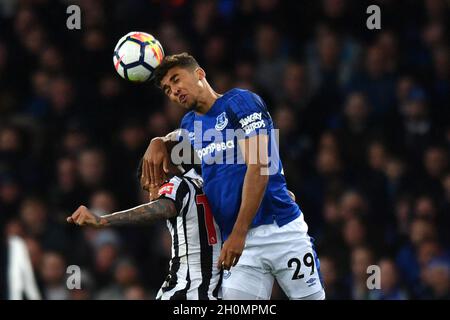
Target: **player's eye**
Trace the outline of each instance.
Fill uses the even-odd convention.
[[[178,77],[177,79],[176,77],[173,82],[176,83],[179,81]]]

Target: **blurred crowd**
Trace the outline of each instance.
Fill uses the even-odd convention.
[[[1,0],[0,5],[0,227],[3,235],[18,235],[25,239],[40,290],[45,299],[153,299],[166,276],[171,242],[163,221],[155,225],[104,229],[77,228],[64,221],[81,203],[100,213],[124,209],[147,201],[147,195],[140,190],[136,173],[137,165],[151,138],[165,134],[178,127],[183,111],[169,102],[153,84],[131,84],[120,78],[113,69],[112,52],[117,40],[130,31],[147,31],[159,39],[167,54],[189,52],[197,58],[216,92],[224,92],[234,87],[253,90],[265,99],[280,135],[280,150],[289,189],[294,192],[315,240],[328,299],[450,299],[450,127],[449,2],[444,0],[321,0],[317,1],[237,0],[122,0]],[[79,264],[82,271],[82,289],[68,291],[66,267]],[[81,6],[81,30],[68,30],[66,8],[70,3]],[[381,30],[368,30],[366,7],[377,3],[381,9]],[[367,290],[367,266],[377,264],[381,271],[381,289]],[[286,298],[276,285],[273,299]]]

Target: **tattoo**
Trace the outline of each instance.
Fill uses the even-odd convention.
[[[149,224],[154,222],[160,220],[168,219],[176,216],[177,214],[174,202],[168,199],[159,199],[127,210],[121,211],[107,215],[101,216],[101,220],[102,219],[107,222],[106,225],[111,226],[130,224]]]

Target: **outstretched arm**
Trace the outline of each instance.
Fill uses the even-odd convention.
[[[227,270],[236,265],[241,255],[245,245],[245,241],[247,233],[263,199],[269,178],[268,173],[268,136],[263,134],[254,136],[244,140],[238,141],[247,166],[242,192],[242,200],[236,221],[229,237],[224,243],[222,249],[218,262],[218,268],[222,267]]]
[[[67,220],[69,223],[73,223],[81,226],[84,225],[89,225],[98,227],[105,226],[113,226],[129,224],[150,224],[156,221],[167,219],[177,216],[177,212],[173,201],[168,199],[159,199],[142,205],[129,209],[102,216],[98,216],[92,213],[89,209],[84,206],[80,206]]]

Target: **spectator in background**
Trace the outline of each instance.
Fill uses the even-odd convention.
[[[396,84],[396,95],[397,105],[402,105],[406,103],[407,103],[408,99],[409,96],[411,91],[418,86],[417,83],[414,78],[410,75],[404,74],[406,75],[399,76],[399,77]]]
[[[365,246],[370,243],[368,239],[367,230],[367,226],[363,223],[362,219],[356,217],[352,217],[347,219],[344,223],[342,230],[344,242],[346,246],[347,250],[342,251],[353,252],[354,249]]]
[[[93,294],[95,290],[95,283],[93,278],[89,271],[84,268],[83,268],[81,272],[81,278],[80,287],[79,289],[75,288],[70,290],[70,295],[69,299],[72,300],[92,300],[93,298]]]
[[[328,29],[323,27],[319,27],[317,32],[315,41],[306,52],[306,60],[308,81],[312,97],[307,120],[314,123],[312,131],[315,135],[317,131],[322,131],[326,128],[331,128],[338,112],[340,103],[342,100],[342,96],[339,90],[340,83],[339,76],[341,75],[339,72],[340,63],[339,59],[340,43],[337,35]],[[317,125],[318,129],[313,130]]]
[[[76,201],[83,201],[84,196],[80,188],[76,160],[70,157],[62,157],[57,160],[56,169],[56,182],[52,192],[51,200],[53,205],[57,212],[58,218],[64,217],[73,210],[74,203],[79,203]]]
[[[60,49],[54,46],[48,46],[40,52],[40,57],[39,61],[40,67],[44,72],[51,74],[55,74],[62,73],[65,64],[64,59],[62,53]]]
[[[63,256],[55,252],[50,252],[45,253],[42,259],[42,263],[40,268],[40,272],[43,284],[43,294],[46,300],[67,300],[69,297],[69,290],[66,284],[66,278],[65,278],[67,266]]]
[[[69,78],[63,76],[53,77],[50,86],[50,90],[49,94],[50,108],[45,116],[43,120],[46,123],[51,124],[47,128],[50,137],[60,137],[64,131],[66,123],[73,115],[76,111],[75,106],[75,95],[76,95],[73,83]]]
[[[118,245],[121,244],[120,252],[131,252],[128,254],[131,258],[142,257],[148,254],[148,239],[153,232],[154,227],[138,228],[131,226],[123,226],[115,231],[115,228],[111,234],[106,233],[102,230],[88,229],[83,232],[85,236],[95,243],[98,241],[107,243],[115,246],[114,250],[119,254],[119,249]],[[89,204],[91,209],[99,215],[117,211],[119,207],[119,202],[114,193],[106,189],[99,189],[92,192]],[[89,257],[80,250],[79,254],[79,258],[83,256],[86,261]],[[98,253],[97,247],[94,243],[94,254]],[[122,244],[119,239],[127,239]],[[148,198],[143,201],[148,203]],[[107,240],[101,240],[104,236]],[[105,249],[104,251],[108,252],[109,249]],[[79,242],[83,243],[82,238]]]
[[[159,31],[158,31],[160,42],[164,44],[164,49],[166,54],[174,54],[180,52],[190,52],[190,46],[181,32],[177,26],[171,21],[164,21],[159,27]]]
[[[6,224],[11,218],[15,217],[20,207],[22,192],[19,181],[15,178],[5,173],[0,173],[0,228],[4,228]]]
[[[255,82],[256,77],[255,62],[249,57],[240,57],[236,62],[234,68],[234,75],[235,81],[234,86],[249,90],[255,90],[256,86],[257,86]]]
[[[10,177],[15,176],[20,179],[20,183],[25,183],[30,190],[38,180],[38,171],[32,157],[24,157],[26,151],[29,147],[26,141],[26,135],[24,130],[18,126],[10,124],[10,125],[0,126],[0,158],[1,170],[3,174],[8,173]]]
[[[285,171],[291,173],[286,178],[290,189],[296,191],[300,185],[300,179],[304,173],[303,166],[300,165],[301,161],[302,152],[304,152],[307,144],[298,133],[299,126],[296,122],[296,111],[288,105],[278,106],[273,116],[275,126],[279,131],[279,145],[280,155],[283,160],[284,165],[283,166]]]
[[[326,195],[322,211],[323,213],[324,227],[321,231],[321,235],[318,239],[319,247],[327,252],[331,252],[339,250],[345,246],[342,236],[341,227],[342,229],[342,219],[340,215],[339,208],[339,201],[338,196],[330,193]]]
[[[398,40],[395,34],[392,30],[383,30],[378,36],[376,41],[376,45],[383,51],[386,65],[386,72],[393,74],[398,71],[399,65],[400,63],[399,59],[399,55]]]
[[[416,198],[415,202],[414,213],[414,217],[420,218],[431,221],[436,222],[437,220],[437,216],[438,214],[437,209],[433,200],[429,195],[420,195]]]
[[[213,74],[212,79],[212,85],[216,88],[218,92],[226,92],[232,89],[232,81],[231,77],[227,72],[223,71],[218,71],[217,73]]]
[[[84,94],[89,93],[89,101],[78,114],[82,114],[81,120],[84,125],[90,129],[90,132],[95,132],[96,141],[101,141],[102,145],[108,145],[112,144],[114,137],[115,129],[121,127],[123,118],[124,105],[127,105],[127,114],[134,115],[141,106],[133,101],[131,97],[127,96],[126,92],[124,89],[124,83],[117,77],[109,73],[100,74],[98,83],[94,84],[90,84],[89,82],[83,83],[83,90]]]
[[[31,117],[41,118],[48,112],[49,108],[49,98],[50,90],[51,76],[44,70],[41,69],[34,72],[32,76],[32,82],[33,92],[27,108],[27,112]]]
[[[94,229],[79,230],[61,225],[60,219],[78,203],[89,202],[92,208],[106,211],[148,201],[134,176],[140,149],[153,137],[178,127],[184,111],[163,98],[152,86],[131,84],[116,75],[111,62],[111,51],[119,37],[136,28],[153,34],[160,40],[166,54],[189,52],[199,57],[211,72],[211,80],[222,93],[231,87],[248,88],[263,97],[280,132],[280,148],[286,179],[309,218],[311,231],[324,258],[323,269],[338,268],[337,273],[330,272],[328,297],[367,298],[367,292],[359,289],[358,272],[351,272],[352,258],[346,246],[363,243],[386,256],[395,256],[398,271],[389,259],[382,259],[388,282],[399,284],[389,292],[369,291],[369,298],[399,298],[408,289],[408,298],[419,299],[446,297],[445,259],[450,249],[450,178],[448,161],[450,144],[450,101],[448,24],[449,8],[445,0],[412,1],[406,8],[393,1],[383,1],[383,29],[375,33],[361,27],[360,16],[365,14],[364,4],[359,1],[325,0],[312,4],[295,1],[264,0],[246,1],[169,1],[158,7],[154,1],[81,1],[83,29],[76,32],[58,27],[66,23],[65,4],[60,1],[13,1],[0,3],[0,228],[9,227],[26,242],[32,266],[39,271],[45,255],[57,253],[56,264],[76,264],[82,267],[82,290],[54,291],[54,295],[72,299],[92,299],[108,287],[121,287],[121,298],[153,298],[163,281],[170,252],[170,242],[161,225],[129,230],[122,228],[104,233]],[[135,261],[139,283],[128,286],[117,286],[114,274],[117,262],[123,258],[122,251]],[[47,287],[40,271],[35,273],[40,288]]]
[[[448,214],[450,211],[450,172],[448,172],[448,173],[444,175],[441,181],[442,181],[442,185],[444,192],[444,197],[441,203],[440,202],[440,207],[442,214],[440,219],[439,220],[439,225],[446,226],[450,225],[450,214]],[[448,248],[450,248],[450,236],[448,232],[443,231],[441,234],[443,242],[443,245],[447,247]]]
[[[307,80],[306,69],[304,65],[298,62],[294,61],[289,61],[285,66],[283,72],[283,90],[279,92],[276,97],[278,101],[283,101],[288,104],[293,106],[294,109],[303,113],[305,113],[310,99],[310,92],[309,85]]]
[[[339,88],[347,83],[353,72],[352,55],[350,52],[345,52],[344,45],[338,35],[327,26],[322,25],[317,28],[315,42],[309,45],[307,52],[307,58],[309,81],[314,95],[319,91],[324,91],[331,95],[338,95]]]
[[[35,272],[36,280],[36,281],[40,287],[41,283],[41,276],[38,272],[42,263],[42,260],[44,255],[44,251],[39,241],[34,238],[25,236],[24,238],[29,254],[32,267]]]
[[[450,300],[450,265],[449,260],[437,259],[431,261],[426,267],[424,271],[424,282],[427,286],[427,292],[421,298],[428,299]]]
[[[105,187],[108,185],[107,176],[107,171],[105,155],[103,151],[97,148],[87,148],[79,153],[78,162],[78,170],[80,174],[80,180],[83,187],[89,191],[92,191],[98,188]]]
[[[388,180],[385,171],[387,166],[390,153],[386,144],[381,138],[373,138],[368,144],[366,151],[366,162],[366,168],[360,171],[361,176],[366,178],[361,179],[360,187],[367,196],[371,211],[377,213],[377,217],[381,223],[385,223],[387,227],[392,226],[394,220],[388,207],[389,201],[389,195],[387,191]]]
[[[118,142],[113,145],[112,150],[113,155],[111,159],[110,163],[113,168],[111,172],[115,172],[113,181],[114,182],[116,194],[120,196],[119,201],[121,206],[132,206],[138,203],[136,195],[138,190],[138,184],[136,179],[135,172],[142,154],[145,150],[147,141],[146,132],[144,126],[136,119],[130,119],[122,124],[121,129],[118,134],[119,135]],[[154,121],[150,127],[157,131],[158,129],[156,121]],[[166,118],[162,117],[164,125],[167,121]]]
[[[346,288],[340,280],[341,278],[338,265],[335,261],[331,256],[321,256],[320,267],[323,279],[323,284],[327,291],[327,300],[340,300],[349,299],[349,295],[348,288]]]
[[[351,253],[351,275],[349,280],[351,293],[351,298],[355,300],[365,300],[369,299],[369,291],[367,287],[367,269],[369,266],[374,264],[375,260],[374,254],[372,250],[367,247],[361,246],[353,249]]]
[[[410,197],[406,195],[403,195],[398,197],[395,201],[394,208],[393,208],[395,216],[396,222],[395,220],[396,231],[395,229],[396,237],[395,242],[399,245],[405,244],[408,240],[410,235],[409,233],[410,229],[410,224],[413,219],[413,211]]]
[[[420,279],[420,269],[421,267],[418,260],[417,251],[421,243],[427,240],[436,239],[438,235],[437,236],[436,226],[431,222],[422,218],[416,218],[411,222],[409,232],[410,236],[409,243],[405,244],[398,252],[396,259],[396,261],[403,279],[410,290],[416,295],[419,293],[421,284]]]
[[[439,146],[430,146],[425,150],[423,158],[423,163],[425,170],[426,177],[421,179],[425,182],[423,187],[425,191],[437,195],[441,195],[442,191],[440,180],[445,172],[449,169],[449,156],[448,151],[446,148]]]
[[[368,218],[368,205],[366,201],[361,193],[354,190],[347,190],[341,195],[339,203],[339,215],[341,220],[347,222],[351,219],[356,218],[361,224],[363,218]]]
[[[281,89],[283,71],[287,62],[281,50],[282,46],[283,38],[274,26],[269,24],[260,24],[256,30],[255,41],[256,41],[255,45],[258,58],[258,64],[255,70],[256,83],[272,98],[268,101],[272,101],[273,99]]]
[[[147,130],[149,133],[151,138],[152,137],[156,137],[161,135],[169,129],[169,124],[165,115],[161,112],[156,112],[149,116],[147,126]],[[175,106],[170,106],[173,107]]]
[[[377,264],[380,268],[381,272],[380,277],[380,289],[371,290],[369,293],[369,300],[406,300],[408,297],[407,293],[400,287],[397,269],[395,263],[392,259],[381,259]]]
[[[225,36],[218,33],[219,34],[214,34],[208,37],[208,39],[204,47],[203,59],[205,63],[205,68],[208,72],[214,76],[218,73],[223,70],[227,70],[229,63],[229,46],[226,40]],[[227,92],[225,91],[218,91],[221,92]]]
[[[356,76],[350,83],[349,87],[350,91],[359,91],[364,93],[367,97],[369,102],[372,107],[372,114],[375,119],[381,120],[390,112],[394,106],[395,98],[394,86],[395,82],[395,78],[389,71],[388,61],[386,60],[385,53],[381,47],[376,45],[373,45],[367,49],[365,60],[364,62],[365,68],[364,72]]]
[[[426,147],[426,145],[430,143],[432,139],[432,122],[429,114],[429,110],[424,90],[417,87],[410,91],[404,104],[400,105],[400,110],[402,121],[399,134],[401,137],[401,141],[404,143],[407,153],[411,160],[416,162],[420,161],[420,156]]]
[[[417,250],[417,259],[419,264],[423,270],[433,259],[438,258],[447,258],[449,252],[445,252],[438,241],[433,239],[427,239],[420,243]]]
[[[65,154],[74,157],[87,148],[88,145],[91,140],[89,135],[86,129],[80,121],[72,120],[67,123],[65,130],[61,137],[61,142],[58,146],[56,152],[59,154]]]
[[[35,277],[34,272],[29,253],[26,243],[20,235],[23,231],[20,225],[13,222],[8,225],[2,232],[0,239],[0,299],[17,300],[41,300],[41,294],[39,291]]]
[[[178,127],[181,120],[185,112],[183,109],[179,108],[176,107],[170,100],[166,100],[164,103],[164,107],[163,108],[164,114],[167,118],[168,124],[170,128],[174,129]],[[155,135],[156,137],[155,133],[151,133],[151,136]]]
[[[135,285],[139,282],[138,279],[138,271],[135,265],[132,261],[126,259],[122,259],[117,262],[114,273],[114,280],[111,284],[101,291],[99,293],[96,299],[101,300],[122,300],[126,299],[126,294],[130,295],[130,293],[128,290],[131,286]]]
[[[364,158],[367,152],[367,147],[373,134],[369,118],[370,112],[370,108],[364,94],[355,92],[348,95],[344,108],[344,118],[340,127],[337,131],[337,133],[342,149],[344,161],[350,166],[356,169],[362,170],[362,167],[365,163]]]
[[[94,260],[93,273],[97,287],[100,290],[104,288],[113,281],[114,265],[115,264],[120,252],[119,241],[118,235],[112,230],[102,230],[92,236],[94,237],[90,240],[93,245],[94,251]]]
[[[448,284],[444,285],[437,282],[441,281],[445,281],[446,277],[448,283],[448,274],[442,273],[441,270],[449,267],[450,251],[444,249],[437,240],[425,240],[419,245],[417,252],[417,257],[420,268],[420,284],[416,288],[416,293],[418,298],[427,299],[442,299],[446,297],[446,294],[448,299]]]
[[[404,192],[411,192],[412,187],[411,184],[412,180],[409,174],[408,169],[404,160],[395,155],[391,155],[393,156],[389,157],[384,171],[387,179],[387,184],[386,189],[388,196],[392,199]]]
[[[63,230],[58,226],[56,221],[50,215],[48,206],[41,198],[28,196],[22,203],[20,210],[20,217],[27,235],[34,237],[40,242],[45,250],[52,250],[60,252],[67,252],[68,246],[68,240],[66,235]]]
[[[301,192],[307,197],[310,197],[311,201],[317,206],[320,206],[324,198],[326,193],[337,193],[344,188],[346,183],[345,178],[344,165],[342,161],[339,147],[337,141],[336,136],[330,132],[325,132],[321,137],[319,144],[319,147],[314,164],[317,174],[311,176],[304,184],[304,188]]]
[[[192,11],[192,25],[190,26],[191,30],[186,30],[190,32],[185,33],[190,35],[190,41],[192,44],[192,50],[200,50],[203,46],[208,40],[211,36],[211,30],[216,30],[220,32],[224,28],[223,24],[222,19],[217,10],[217,5],[216,1],[210,0],[203,0],[201,1],[197,1],[193,4]]]
[[[448,106],[450,102],[450,73],[449,46],[442,45],[433,50],[433,72],[434,76],[431,85],[431,99],[434,107],[432,111],[432,115],[435,122],[438,126],[443,127],[447,124],[444,119],[449,119],[450,115]]]
[[[13,113],[17,107],[17,91],[18,89],[15,84],[8,75],[10,74],[12,65],[11,62],[10,51],[7,45],[0,38],[0,116],[3,117]]]
[[[388,152],[386,146],[383,142],[377,140],[373,140],[368,147],[367,153],[368,157],[367,161],[369,166],[371,170],[381,173],[382,173],[386,166],[388,156]]]
[[[143,286],[137,285],[129,285],[125,291],[124,296],[126,300],[148,300],[149,298],[148,294]]]

